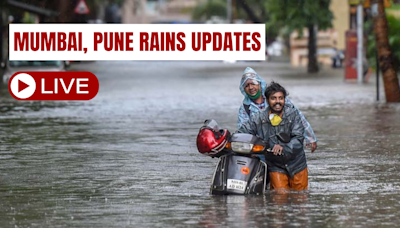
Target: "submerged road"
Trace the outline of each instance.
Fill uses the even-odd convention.
[[[72,71],[90,71],[98,77],[100,84],[99,94],[92,101],[78,102],[45,102],[17,101],[12,98],[4,84],[0,88],[0,227],[135,227],[140,225],[146,227],[184,226],[211,227],[392,227],[400,224],[400,179],[398,167],[400,160],[400,106],[376,103],[374,84],[362,85],[344,83],[340,72],[326,69],[316,75],[307,75],[302,68],[291,68],[285,63],[240,62],[235,64],[226,64],[217,62],[82,62],[71,66]],[[235,131],[237,110],[243,98],[238,88],[241,75],[246,66],[252,66],[267,82],[274,80],[287,88],[293,103],[301,109],[313,127],[319,140],[318,149],[315,153],[306,152],[309,169],[309,190],[304,193],[291,193],[284,197],[268,193],[264,196],[239,196],[217,197],[209,196],[209,185],[217,160],[198,154],[195,143],[199,127],[206,118],[213,118],[224,128]]]

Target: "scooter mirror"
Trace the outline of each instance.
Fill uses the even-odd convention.
[[[277,136],[280,141],[285,143],[289,143],[291,139],[289,134],[288,134],[284,132],[281,132],[277,134]]]

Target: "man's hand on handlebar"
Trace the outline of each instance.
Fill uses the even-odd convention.
[[[281,145],[277,144],[272,148],[272,150],[273,154],[276,155],[282,155],[283,151],[283,147]]]

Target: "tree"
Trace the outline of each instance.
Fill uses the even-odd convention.
[[[286,27],[291,31],[298,30],[302,34],[303,29],[307,28],[309,33],[308,46],[308,73],[314,73],[319,71],[317,59],[317,39],[316,35],[319,29],[324,30],[332,27],[332,23],[333,15],[329,8],[330,4],[330,0],[265,0],[265,6],[267,14],[270,20],[267,24],[272,24],[281,27]]]
[[[256,14],[252,8],[249,5],[246,0],[238,0],[239,5],[241,6],[251,20],[252,22],[256,23],[260,23],[265,21],[262,17],[263,16],[261,13],[261,17]],[[253,2],[251,1],[249,2],[253,5],[257,5],[257,2]],[[264,12],[265,11],[261,12],[264,13]]]
[[[263,9],[264,0],[232,0],[232,4],[234,19],[247,19],[255,23],[262,23],[266,21],[264,7]],[[224,18],[226,17],[227,9],[227,0],[207,0],[199,3],[192,11],[192,17],[194,20],[209,19],[213,16],[218,16]]]
[[[207,1],[200,4],[196,6],[193,10],[192,14],[192,18],[195,20],[199,20],[205,18],[205,19],[209,19],[213,16],[219,16],[225,18],[226,16],[226,2],[222,0],[207,0]]]
[[[389,44],[388,35],[388,24],[384,8],[383,0],[374,0],[370,3],[378,5],[378,14],[374,18],[374,27],[375,39],[378,52],[379,65],[383,75],[383,77],[385,92],[387,102],[400,102],[400,96],[399,79],[398,81],[396,70],[394,66],[392,52]]]

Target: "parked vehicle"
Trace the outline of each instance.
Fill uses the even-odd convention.
[[[66,65],[67,64],[63,61],[7,61],[4,65],[5,70],[3,76],[3,81],[7,83],[11,76],[17,72],[24,71],[65,71]]]

